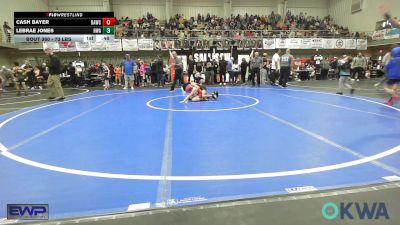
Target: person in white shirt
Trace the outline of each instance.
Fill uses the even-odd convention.
[[[237,63],[233,63],[232,68],[232,84],[236,84],[238,82],[238,78],[237,80],[239,73],[239,64]]]
[[[279,48],[278,51],[273,55],[271,64],[271,68],[270,79],[270,83],[272,86],[276,86],[276,81],[279,75],[280,71],[280,52]]]
[[[389,62],[391,58],[391,51],[387,52],[383,57],[382,62],[382,66],[384,67],[383,71],[384,69],[385,75],[383,77],[378,83],[374,84],[374,87],[377,87],[382,84],[387,80],[386,75],[386,70],[385,68],[386,66]]]

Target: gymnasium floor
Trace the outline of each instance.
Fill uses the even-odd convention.
[[[4,95],[0,101],[1,114],[0,119],[1,180],[0,205],[13,203],[48,203],[50,208],[50,218],[58,218],[126,211],[130,208],[174,206],[288,193],[304,188],[321,190],[342,187],[381,183],[397,179],[400,174],[400,106],[391,107],[381,104],[385,92],[371,88],[374,81],[363,81],[357,84],[357,96],[336,96],[336,81],[311,81],[295,83],[288,89],[274,88],[267,86],[261,88],[241,87],[209,87],[210,91],[218,90],[221,94],[219,101],[181,104],[182,94],[179,90],[172,94],[164,89],[143,89],[132,91],[113,90],[109,91],[96,90],[92,91],[68,89],[69,98],[62,102],[47,102],[43,100],[45,91],[38,91],[37,96],[14,98]],[[0,218],[5,217],[5,211],[0,211]]]

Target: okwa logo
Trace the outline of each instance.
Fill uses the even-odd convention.
[[[332,202],[327,202],[329,203],[324,204],[322,208],[322,215],[325,219],[329,220],[333,220],[339,217],[340,220],[348,219],[352,220],[354,219],[358,219],[362,220],[366,219],[370,220],[375,219],[373,220],[382,219],[389,219],[389,214],[387,209],[385,203],[379,202],[373,202],[371,205],[365,202],[361,203],[357,202],[342,202],[338,205]]]

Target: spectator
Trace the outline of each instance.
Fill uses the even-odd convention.
[[[121,81],[121,75],[122,71],[120,66],[117,64],[114,70],[115,72],[115,83],[116,85],[120,85],[122,84]]]
[[[124,75],[125,85],[123,89],[126,90],[128,89],[128,85],[132,86],[131,87],[131,90],[134,90],[134,71],[135,63],[134,61],[129,54],[126,54],[125,56],[125,60],[123,60],[122,65],[122,70]]]
[[[245,58],[242,58],[242,61],[240,65],[240,71],[242,84],[245,84],[246,80],[246,76],[248,64]]]
[[[9,81],[11,81],[14,85],[14,87],[16,83],[15,82],[12,70],[8,69],[6,66],[2,66],[0,71],[1,87],[4,93],[6,91],[5,88]]]
[[[11,42],[11,34],[12,30],[11,27],[7,24],[9,23],[5,21],[3,25],[4,35],[5,33],[6,42],[9,43]]]
[[[190,82],[192,75],[194,80],[194,71],[195,63],[193,59],[193,55],[189,55],[189,56],[187,64],[187,70],[188,78],[188,82]]]
[[[360,51],[357,56],[353,59],[352,64],[351,64],[354,71],[353,76],[356,81],[359,81],[361,77],[362,78],[364,77],[364,73],[367,65],[367,62],[365,58]]]
[[[163,61],[160,55],[158,55],[157,58],[156,66],[157,82],[158,87],[162,86],[163,88],[165,83],[164,80],[164,73],[163,69],[164,65],[163,66]]]
[[[215,74],[214,73],[214,68],[213,64],[210,59],[211,58],[207,58],[207,62],[205,64],[205,68],[206,72],[205,73],[206,83],[209,84],[214,84],[214,78]]]
[[[232,56],[229,60],[228,58],[227,65],[227,71],[229,75],[229,79],[233,85],[234,81],[235,82],[233,75],[233,63],[234,59]]]
[[[269,54],[265,53],[264,52],[262,59],[263,62],[262,63],[260,71],[261,79],[261,83],[264,84],[267,82],[268,66],[268,60],[267,55]]]
[[[326,80],[327,78],[327,77],[330,67],[329,61],[326,58],[322,60],[321,65],[321,80]]]
[[[226,80],[227,66],[228,64],[226,60],[225,62],[225,58],[223,54],[219,63],[219,69],[220,85],[219,83],[220,87],[222,85],[226,85]]]

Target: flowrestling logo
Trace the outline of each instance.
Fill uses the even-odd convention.
[[[363,202],[342,202],[338,205],[332,202],[327,202],[329,203],[324,204],[322,208],[322,215],[325,219],[329,220],[333,220],[338,218],[341,220],[349,219],[350,220],[356,219],[365,220],[373,220],[384,219],[388,220],[390,217],[385,203],[381,202],[375,202],[371,203]]]

